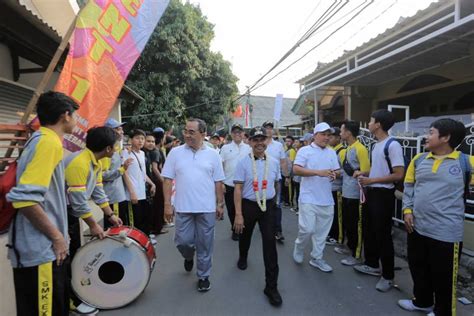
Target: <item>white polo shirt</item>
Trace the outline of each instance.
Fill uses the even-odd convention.
[[[216,208],[216,202],[215,183],[225,179],[221,159],[219,155],[215,150],[203,145],[200,150],[195,151],[187,145],[181,145],[171,150],[167,158],[162,171],[162,176],[166,178],[175,180],[175,188],[176,192],[174,200],[174,204],[176,212],[189,213],[206,213],[215,212]]]
[[[231,143],[225,145],[221,148],[220,155],[222,159],[224,170],[225,175],[225,179],[224,183],[229,186],[235,186],[233,181],[236,167],[239,161],[243,158],[250,153],[251,149],[249,145],[244,143],[243,140],[240,144],[236,144],[233,140]]]
[[[253,187],[253,171],[252,160],[249,154],[241,160],[238,163],[234,178],[234,183],[243,183],[242,194],[242,198],[247,199],[252,201],[256,201],[256,196]],[[267,156],[268,162],[267,187],[267,192],[266,199],[268,200],[275,197],[275,183],[281,179],[281,173],[278,161],[272,157]],[[262,198],[262,181],[264,176],[265,166],[265,159],[257,159],[256,161],[257,177],[259,186],[260,198]]]
[[[277,160],[280,165],[280,159],[286,159],[287,156],[286,155],[283,145],[279,142],[272,139],[271,143],[267,146],[266,153]]]
[[[304,203],[322,206],[329,206],[334,205],[334,202],[332,194],[332,183],[328,177],[312,176],[308,177],[305,176],[301,177],[299,203]],[[313,143],[309,145],[301,148],[297,153],[294,163],[294,165],[298,165],[306,169],[319,170],[323,170],[327,169],[336,170],[340,169],[336,152],[331,148],[327,147],[323,149]]]
[[[390,175],[390,171],[386,160],[384,150],[386,143],[390,137],[388,137],[380,142],[376,143],[372,150],[371,156],[371,167],[370,171],[369,178],[375,178],[384,177]],[[392,168],[397,167],[404,167],[405,163],[404,162],[403,149],[398,141],[392,141],[388,149],[388,155],[392,164]],[[376,183],[369,186],[372,187],[387,188],[389,189],[394,188],[394,183]]]

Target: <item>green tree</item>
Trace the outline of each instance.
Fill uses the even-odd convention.
[[[222,54],[210,51],[210,44],[214,36],[213,26],[202,13],[199,7],[188,3],[184,4],[177,0],[171,0],[169,6],[151,37],[141,56],[132,70],[126,84],[146,99],[137,105],[126,104],[123,109],[124,116],[131,116],[129,128],[138,127],[146,129],[150,129],[156,126],[164,126],[179,125],[183,123],[186,117],[198,117],[204,119],[210,127],[219,122],[222,116],[234,107],[233,101],[238,92],[236,83],[238,78],[232,73],[230,63],[224,60]]]

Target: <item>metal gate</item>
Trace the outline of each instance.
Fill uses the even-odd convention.
[[[411,137],[393,136],[398,140],[402,147],[404,155],[411,160],[417,154],[425,151],[425,145],[426,138],[425,136]],[[466,136],[463,141],[457,149],[469,155],[473,155],[474,149],[474,123],[466,124]],[[376,141],[369,131],[368,129],[362,128],[360,130],[359,140],[368,150],[370,156],[373,145]],[[467,201],[467,207],[464,219],[474,221],[474,202],[473,185],[470,188],[470,194]],[[404,223],[401,207],[401,200],[396,199],[395,204],[395,213],[393,216],[393,220],[398,223]]]

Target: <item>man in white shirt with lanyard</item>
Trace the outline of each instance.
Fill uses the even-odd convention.
[[[299,229],[298,236],[295,242],[293,257],[295,262],[301,264],[304,259],[304,249],[310,238],[312,239],[313,248],[311,254],[310,265],[324,272],[332,272],[332,267],[323,260],[323,253],[325,246],[326,238],[330,230],[332,224],[334,213],[334,200],[332,194],[332,182],[340,171],[340,167],[336,153],[332,148],[328,147],[329,137],[335,132],[327,123],[323,122],[316,125],[314,129],[314,141],[309,145],[304,147],[299,150],[295,159],[293,168],[294,174],[302,176],[300,187],[299,206],[299,215],[298,219]]]
[[[272,305],[279,306],[283,303],[277,288],[277,282],[279,270],[276,243],[274,236],[274,223],[275,217],[274,198],[276,194],[276,186],[281,177],[278,160],[265,153],[266,145],[266,133],[262,127],[255,127],[250,132],[249,142],[253,150],[238,163],[234,177],[235,189],[234,195],[235,203],[235,217],[234,228],[237,233],[242,233],[239,240],[239,259],[237,265],[239,269],[243,270],[247,269],[247,258],[254,227],[258,221],[262,238],[266,285],[264,292]]]
[[[283,242],[285,238],[282,233],[282,220],[281,199],[281,195],[282,185],[289,185],[289,178],[287,157],[283,145],[279,142],[273,140],[273,132],[274,124],[270,121],[265,121],[262,125],[266,132],[267,140],[266,144],[267,146],[266,153],[276,159],[280,164],[280,169],[285,179],[284,183],[279,183],[276,190],[276,202],[275,209],[276,207],[275,218],[275,229],[274,227],[276,241]]]
[[[211,270],[214,239],[214,228],[216,219],[222,219],[224,206],[223,187],[222,182],[225,178],[220,157],[216,151],[203,144],[203,140],[206,135],[206,123],[200,119],[188,119],[183,133],[185,144],[171,150],[161,173],[164,178],[165,219],[170,223],[173,219],[173,211],[171,202],[172,188],[174,179],[176,194],[174,200],[174,204],[176,212],[175,227],[175,242],[179,251],[184,258],[184,269],[189,272],[193,269],[195,251],[197,260],[198,291],[207,291],[211,288],[209,278]]]
[[[243,126],[237,123],[232,125],[231,132],[232,142],[223,146],[220,152],[220,154],[222,161],[225,175],[225,179],[224,183],[225,187],[225,202],[229,219],[231,224],[232,234],[232,240],[239,240],[239,236],[233,229],[235,213],[234,198],[234,176],[238,162],[249,154],[251,150],[249,145],[245,144],[242,140],[244,131]]]
[[[359,176],[359,181],[362,185],[367,187],[367,206],[363,219],[365,264],[354,266],[355,270],[367,274],[381,277],[376,286],[377,291],[386,292],[392,288],[394,276],[394,247],[391,233],[392,219],[395,207],[394,182],[403,181],[405,164],[403,154],[403,150],[399,142],[389,136],[388,131],[396,123],[393,115],[389,110],[381,109],[372,113],[369,125],[369,130],[375,137],[377,141],[371,152],[371,168],[369,176]],[[381,262],[382,271],[379,267]]]

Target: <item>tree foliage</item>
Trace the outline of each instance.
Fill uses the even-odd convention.
[[[141,56],[132,70],[126,83],[145,99],[137,105],[126,104],[123,109],[123,116],[133,116],[129,121],[131,127],[137,127],[148,129],[158,126],[180,125],[188,117],[198,117],[204,119],[211,127],[219,122],[222,116],[234,107],[233,101],[238,91],[236,83],[238,79],[231,71],[230,63],[224,60],[222,54],[210,51],[210,43],[214,36],[213,26],[202,13],[199,7],[188,3],[184,4],[177,0],[172,0],[151,37]]]

